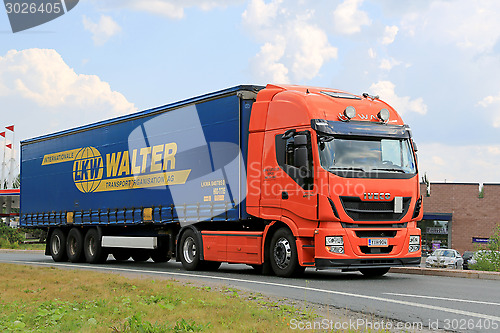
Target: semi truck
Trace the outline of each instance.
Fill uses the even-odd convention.
[[[246,264],[265,274],[287,277],[300,273],[306,268],[358,271],[367,276],[382,276],[393,266],[419,266],[421,255],[421,233],[417,225],[423,214],[417,165],[416,147],[410,129],[392,107],[378,98],[367,93],[356,95],[335,89],[290,85],[270,85],[264,86],[242,85],[108,120],[26,140],[21,143],[21,226],[27,228],[40,228],[48,231],[45,254],[58,261],[104,263],[111,254],[117,260],[166,262],[174,257],[186,270],[216,270],[222,262]]]

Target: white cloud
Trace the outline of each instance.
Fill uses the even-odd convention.
[[[500,126],[500,92],[497,96],[493,96],[491,95],[486,97],[482,100],[478,102],[478,105],[483,107],[489,110],[492,115],[492,123],[494,127],[499,128]]]
[[[293,58],[292,71],[296,80],[311,79],[315,77],[319,72],[324,63],[330,59],[335,59],[338,55],[338,50],[330,45],[326,33],[318,27],[297,21],[294,25],[294,36],[290,37],[293,47],[292,46]]]
[[[500,165],[500,145],[476,145],[454,146],[443,143],[425,143],[419,145],[419,170],[421,175],[426,173],[431,181],[438,182],[446,181],[449,182],[474,182],[481,183],[485,182],[492,183],[500,183],[500,178],[497,167]]]
[[[195,7],[207,11],[219,7],[225,7],[235,5],[244,1],[242,0],[184,0],[182,1],[174,0],[115,0],[107,0],[116,6],[128,8],[132,10],[141,11],[171,19],[183,19],[185,16],[185,9]]]
[[[373,48],[369,48],[368,53],[368,55],[371,59],[375,59],[377,55],[375,50]]]
[[[279,6],[283,1],[281,0],[275,0],[265,4],[264,0],[255,0],[251,1],[245,11],[243,12],[242,17],[244,22],[251,22],[253,25],[262,27],[265,26],[269,26],[273,23],[273,19],[276,17]]]
[[[396,26],[386,26],[385,28],[384,35],[382,39],[382,44],[387,45],[388,45],[394,42],[396,36],[399,30],[400,29]]]
[[[370,91],[375,94],[380,96],[381,99],[385,101],[393,107],[398,113],[403,114],[409,112],[415,112],[419,114],[423,115],[427,113],[427,105],[424,103],[422,98],[411,99],[407,96],[401,97],[396,94],[395,90],[395,86],[392,82],[388,81],[380,81],[375,83],[370,86]]]
[[[343,3],[339,4],[333,13],[333,25],[336,32],[340,34],[351,35],[360,32],[362,26],[371,24],[371,20],[366,12],[359,10],[359,5],[360,7],[364,0],[345,0]]]
[[[324,64],[331,59],[337,58],[338,49],[329,44],[327,33],[316,24],[315,10],[299,10],[293,6],[282,8],[283,0],[276,0],[266,3],[262,0],[252,0],[242,15],[242,23],[255,37],[258,42],[262,44],[259,52],[251,61],[251,68],[254,76],[263,81],[284,82],[307,80],[313,79],[317,75]]]
[[[16,111],[9,114],[7,122],[16,124],[16,129],[24,133],[25,138],[85,124],[136,111],[134,105],[126,100],[123,95],[111,89],[110,85],[95,75],[78,74],[64,62],[62,58],[55,50],[47,49],[28,49],[20,51],[11,50],[4,56],[0,58],[0,104],[4,110]]]
[[[275,83],[289,83],[288,70],[286,66],[282,63],[280,61],[284,54],[286,49],[286,42],[283,36],[277,36],[274,43],[267,42],[261,47],[260,51],[251,62],[251,65],[259,80],[264,81],[269,81]]]
[[[463,50],[467,50],[473,53],[480,53],[492,50],[496,44],[500,36],[500,20],[498,20],[498,14],[500,10],[500,2],[496,0],[479,0],[475,1],[465,0],[443,1],[445,0],[435,0],[430,2],[430,6],[423,6],[420,8],[416,8],[404,15],[401,24],[402,28],[411,36],[418,35],[420,39],[424,38],[440,44],[453,44]]]
[[[392,58],[388,59],[382,59],[379,68],[381,69],[390,71],[393,67],[398,65],[401,64],[401,61],[398,61]]]
[[[102,15],[97,23],[88,18],[84,14],[83,18],[83,22],[84,28],[92,33],[92,39],[96,45],[102,45],[108,41],[111,37],[121,32],[121,28],[110,16]]]

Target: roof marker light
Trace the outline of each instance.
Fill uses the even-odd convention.
[[[356,111],[354,107],[350,106],[349,106],[343,111],[344,115],[347,119],[348,122],[350,120],[356,116]]]
[[[382,109],[381,109],[377,115],[378,118],[383,122],[387,122],[389,120],[390,114],[389,110],[388,110],[384,108]]]

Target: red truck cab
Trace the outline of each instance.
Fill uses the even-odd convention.
[[[421,264],[420,230],[416,227],[423,214],[417,166],[416,148],[409,128],[394,109],[376,96],[365,94],[359,96],[332,89],[285,85],[269,85],[258,93],[256,101],[252,107],[249,130],[249,144],[247,164],[247,212],[254,217],[268,221],[263,234],[261,263],[269,263],[277,275],[289,276],[307,267],[358,270],[367,275],[384,275],[392,266],[415,266]]]

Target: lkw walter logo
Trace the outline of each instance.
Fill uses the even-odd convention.
[[[79,0],[3,0],[13,33],[29,29],[55,19],[63,15],[71,10],[78,4]]]

